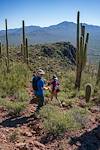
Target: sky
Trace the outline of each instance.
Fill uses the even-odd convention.
[[[20,21],[25,20],[25,24],[26,26],[30,25],[34,25],[43,27],[53,25],[60,23],[64,21],[76,22],[77,11],[79,10],[81,14],[81,22],[100,26],[100,0],[0,0],[0,30],[4,29],[5,25],[4,22],[7,17],[8,23],[8,28],[17,28],[21,27],[22,22]]]

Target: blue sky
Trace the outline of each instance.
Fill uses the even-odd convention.
[[[21,27],[21,22],[24,18],[26,26],[31,25],[38,25],[44,27],[42,26],[47,26],[59,23],[63,21],[67,21],[76,22],[76,15],[78,10],[80,10],[81,14],[81,18],[82,22],[86,22],[84,23],[99,25],[100,27],[100,0],[0,0],[0,30],[3,29],[4,29],[4,21],[6,17],[8,20],[8,28],[12,28]]]

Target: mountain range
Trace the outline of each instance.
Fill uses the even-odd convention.
[[[31,26],[26,26],[25,29],[26,35],[28,39],[30,45],[31,44],[40,44],[51,43],[63,41],[67,41],[71,42],[75,47],[76,43],[76,24],[72,22],[69,22],[65,21],[56,25],[49,26],[49,27]],[[86,32],[89,32],[90,36],[88,48],[89,49],[88,54],[91,58],[91,60],[95,58],[96,59],[100,59],[100,26],[99,26],[84,24],[86,28]],[[8,32],[9,44],[12,45],[20,45],[22,40],[22,28],[18,28],[14,29],[9,29]],[[5,32],[6,31],[2,30],[0,32],[0,40],[4,45],[5,41]]]

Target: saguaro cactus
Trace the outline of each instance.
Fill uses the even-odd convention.
[[[25,44],[25,23],[23,19],[22,24],[22,30],[23,42],[23,52],[24,62],[25,60],[26,51]]]
[[[82,72],[86,64],[87,56],[87,46],[89,38],[89,34],[88,32],[85,39],[85,26],[81,24],[81,34],[80,31],[80,13],[78,10],[77,17],[77,43],[76,48],[77,46],[76,55],[76,75],[75,88],[79,90],[80,88],[81,78]]]
[[[26,60],[27,66],[29,62],[28,61],[28,41],[26,37]]]
[[[9,55],[8,42],[8,38],[7,25],[7,19],[5,19],[5,23],[6,33],[6,50],[7,60],[6,65],[7,63],[7,72],[9,72]]]
[[[91,97],[92,89],[92,85],[91,84],[87,84],[86,87],[85,92],[85,96],[86,102],[89,102]]]
[[[97,78],[96,84],[97,86],[100,82],[100,62],[99,60],[99,65],[98,69]]]
[[[21,55],[23,55],[23,46],[22,42],[20,46],[21,50]]]

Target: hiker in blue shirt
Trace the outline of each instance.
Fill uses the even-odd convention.
[[[42,106],[43,106],[44,102],[44,90],[45,82],[43,78],[43,75],[46,73],[41,69],[40,68],[37,72],[37,75],[33,76],[32,82],[32,86],[34,91],[34,95],[38,98],[38,105],[36,111],[39,111]]]

